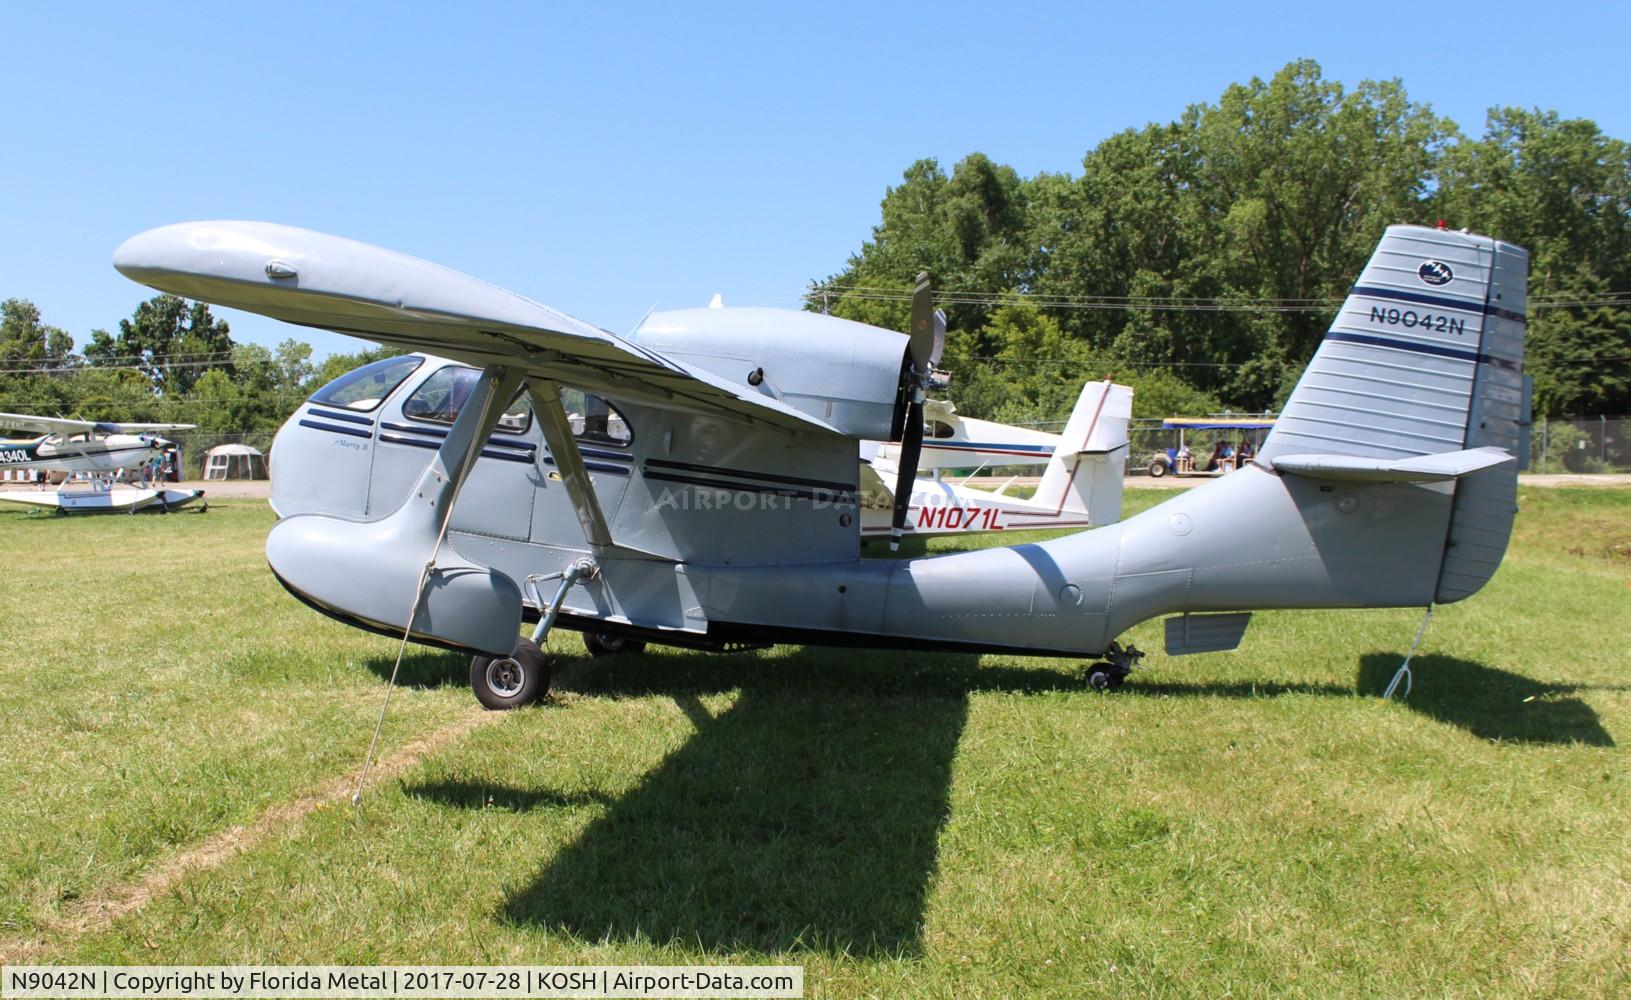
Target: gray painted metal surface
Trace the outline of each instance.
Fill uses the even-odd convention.
[[[1164,652],[1170,656],[1227,651],[1238,648],[1253,615],[1248,612],[1218,614],[1185,614],[1168,618],[1164,623]]]
[[[312,513],[280,519],[267,538],[267,559],[274,573],[294,593],[315,606],[374,628],[409,631],[420,638],[497,655],[510,654],[521,623],[521,589],[509,576],[442,550],[442,542],[454,499],[471,474],[485,440],[522,381],[519,370],[501,368],[484,374],[429,465],[395,511],[377,520],[359,521]]]
[[[496,653],[515,640],[524,583],[593,557],[599,572],[570,589],[562,624],[680,642],[783,641],[926,646],[1082,656],[1102,655],[1127,628],[1154,616],[1287,608],[1422,606],[1471,594],[1494,571],[1510,529],[1521,398],[1523,251],[1480,236],[1415,227],[1390,227],[1255,463],[1115,525],[1035,544],[897,561],[858,559],[857,439],[875,434],[897,392],[902,335],[796,312],[709,310],[652,317],[632,343],[452,272],[348,241],[259,224],[213,223],[156,230],[121,247],[120,270],[167,290],[438,352],[491,369],[604,394],[620,411],[633,439],[613,447],[542,440],[538,420],[521,436],[475,434],[466,412],[442,438],[402,411],[402,402],[429,372],[416,373],[373,412],[325,417],[310,403],[280,433],[271,464],[279,512],[310,511],[275,528],[267,554],[290,587],[327,611],[371,627],[403,627],[413,580],[439,525],[433,508],[453,499],[437,476],[468,468],[469,481],[450,517],[452,549],[414,632],[430,640]],[[361,487],[351,471],[343,500],[319,479],[342,453],[372,450]],[[299,279],[269,276],[274,262],[289,262]]]
[[[885,439],[890,437],[906,336],[844,319],[807,312],[758,308],[704,308],[652,313],[634,334],[634,342],[665,357],[744,385],[863,439]],[[759,384],[749,385],[750,374]]]

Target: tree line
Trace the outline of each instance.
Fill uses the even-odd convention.
[[[1111,375],[1135,385],[1140,415],[1272,410],[1283,403],[1387,225],[1405,222],[1470,229],[1525,246],[1531,253],[1527,370],[1535,376],[1537,413],[1631,413],[1631,147],[1587,121],[1540,110],[1493,108],[1478,139],[1408,96],[1401,81],[1364,81],[1351,90],[1323,77],[1317,62],[1291,62],[1270,79],[1229,86],[1216,102],[1192,105],[1175,121],[1118,132],[1085,153],[1079,175],[1045,172],[1028,178],[976,151],[945,172],[932,158],[915,162],[883,197],[881,219],[842,271],[813,284],[806,307],[903,330],[911,281],[923,269],[932,275],[952,327],[944,360],[960,412],[1006,420],[1054,419],[1067,411],[1084,377]]]
[[[303,399],[321,385],[363,363],[400,352],[388,347],[334,355],[314,364],[310,345],[290,338],[271,350],[260,345],[234,343],[227,322],[212,315],[208,305],[162,294],[141,303],[130,318],[119,321],[117,334],[94,329],[83,351],[75,353],[72,335],[44,322],[38,308],[29,300],[13,298],[0,302],[0,411],[125,421],[191,423],[210,434],[271,434]]]

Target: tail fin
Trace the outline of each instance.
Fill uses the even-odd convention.
[[[1519,247],[1483,236],[1416,226],[1391,226],[1386,233],[1291,396],[1257,458],[1264,467],[1310,461],[1313,456],[1345,456],[1393,461],[1490,447],[1519,452],[1524,405],[1523,361],[1528,253]],[[1516,464],[1503,463],[1457,478],[1450,527],[1435,599],[1452,602],[1475,592],[1492,575],[1505,550],[1516,506]]]
[[[1120,519],[1123,483],[1128,447],[1128,426],[1131,416],[1132,389],[1106,381],[1085,384],[1034,496],[1032,502],[1052,509],[1086,514],[1094,525],[1114,523]]]

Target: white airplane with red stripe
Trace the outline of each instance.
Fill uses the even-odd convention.
[[[1060,435],[1044,431],[960,416],[950,400],[927,400],[924,405],[925,430],[918,466],[921,471],[960,469],[979,471],[986,468],[1013,466],[1042,466],[1048,463],[1060,442]],[[877,458],[891,466],[897,465],[900,445],[881,441],[877,447]]]
[[[1054,442],[1041,457],[1048,465],[1034,494],[1028,498],[1007,494],[1013,479],[994,490],[948,480],[937,467],[932,477],[915,478],[903,535],[948,535],[1055,528],[1079,528],[1113,523],[1120,518],[1133,390],[1107,381],[1086,383],[1063,433],[1045,436]],[[884,537],[890,534],[893,495],[888,485],[898,472],[889,454],[881,447],[869,462],[862,462],[862,537]],[[1037,432],[983,421],[965,421],[1002,430],[989,436],[1001,441],[1002,431],[1041,435]],[[931,450],[926,436],[921,465],[929,466]],[[968,467],[967,452],[953,460],[957,467]],[[1023,464],[997,456],[991,464]]]

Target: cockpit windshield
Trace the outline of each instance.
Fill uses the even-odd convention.
[[[405,355],[375,361],[343,375],[321,388],[310,398],[310,402],[356,411],[365,412],[374,410],[414,371],[424,362],[422,357]]]
[[[432,374],[404,401],[402,409],[405,418],[451,424],[457,419],[481,374],[477,369],[454,365],[450,365]],[[514,403],[513,407],[500,418],[496,429],[509,433],[525,433],[531,425],[531,406],[524,393]]]

